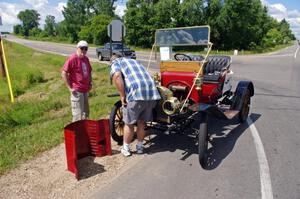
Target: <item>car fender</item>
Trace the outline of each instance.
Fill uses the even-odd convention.
[[[240,111],[242,107],[243,102],[247,91],[249,91],[251,98],[254,94],[254,86],[252,82],[250,81],[240,81],[237,86],[231,106],[230,110],[236,110]]]
[[[240,81],[237,86],[235,93],[236,95],[243,96],[243,94],[247,89],[249,90],[251,98],[254,94],[254,86],[252,82],[250,81]]]

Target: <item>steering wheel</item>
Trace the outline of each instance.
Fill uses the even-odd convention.
[[[192,59],[189,55],[182,53],[176,53],[174,56],[175,60],[180,61],[192,61]]]

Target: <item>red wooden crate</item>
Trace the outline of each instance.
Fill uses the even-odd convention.
[[[90,120],[82,120],[74,122],[69,124],[64,128],[65,144],[68,170],[74,173],[77,179],[79,179],[78,160],[87,156],[95,156],[99,157],[107,155],[111,155],[111,146],[109,126],[109,119],[103,119],[98,121]]]

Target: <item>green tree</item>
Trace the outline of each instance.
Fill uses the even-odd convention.
[[[24,36],[28,36],[29,35],[29,31],[34,28],[38,28],[39,22],[38,22],[40,19],[40,15],[36,10],[32,10],[26,9],[25,11],[21,11],[17,16],[20,21],[22,21],[22,25]]]
[[[29,36],[33,36],[36,37],[40,36],[40,35],[42,31],[40,28],[35,27],[29,30]]]
[[[179,5],[177,0],[161,0],[154,4],[154,15],[150,18],[149,22],[153,25],[154,30],[156,29],[163,28],[176,27],[178,19],[177,17],[179,12]]]
[[[268,14],[268,10],[266,6],[264,6],[263,10],[262,19],[263,23],[261,24],[262,26],[261,25],[263,32],[261,32],[265,35],[270,29],[277,26],[278,22],[272,17]]]
[[[294,40],[295,38],[295,36],[293,35],[291,30],[290,27],[289,23],[284,19],[281,21],[280,21],[278,29],[281,33],[286,41],[287,43],[290,40]]]
[[[115,10],[114,3],[118,0],[100,0],[102,1],[96,0],[89,0],[87,1],[90,6],[88,7],[91,7],[96,15],[104,15],[111,16],[111,17],[115,16],[114,11]]]
[[[69,37],[70,37],[72,42],[77,41],[78,39],[78,34],[81,30],[81,27],[90,25],[92,20],[94,16],[103,14],[104,15],[114,16],[114,4],[116,0],[100,0],[102,1],[96,0],[69,0],[67,4],[67,6],[63,11],[63,13],[66,23],[65,22],[67,32]]]
[[[83,26],[82,25],[81,30],[78,34],[79,40],[84,40],[88,42],[89,43],[93,43],[93,35],[91,31],[91,26],[89,25],[85,25],[87,26]]]
[[[154,14],[154,7],[152,2],[146,2],[142,0],[129,0],[126,5],[127,6],[127,10],[124,19],[125,19],[126,33],[126,40],[129,44],[137,46],[148,47],[150,47],[154,40],[154,31],[153,25],[150,21]]]
[[[205,10],[206,25],[207,23],[211,28],[211,39],[216,47],[220,46],[221,42],[222,42],[220,36],[220,27],[223,25],[219,23],[220,19],[219,17],[221,12],[222,6],[222,4],[220,0],[211,0],[207,1],[207,6]]]
[[[272,47],[276,45],[277,44],[278,44],[282,43],[283,39],[283,37],[281,33],[275,28],[273,28],[269,30],[263,39],[263,43],[264,47]]]
[[[67,38],[68,33],[67,31],[67,27],[66,23],[68,23],[64,20],[60,22],[55,24],[55,29],[58,37],[61,38]]]
[[[56,24],[55,23],[55,17],[51,15],[47,15],[45,21],[44,31],[46,32],[48,36],[54,36],[56,35],[55,28]]]
[[[204,9],[204,5],[203,0],[184,0],[180,5],[180,11],[178,17],[178,21],[177,25],[180,26],[193,26],[204,25],[205,23],[205,18],[204,14],[205,10]]]
[[[93,43],[97,45],[102,44],[110,40],[107,34],[107,27],[109,23],[110,23],[112,19],[110,16],[104,15],[98,15],[94,17],[93,18],[90,25],[82,26],[82,28],[80,32],[79,33],[79,38],[88,41],[89,43]]]
[[[295,36],[291,32],[289,24],[285,21],[278,23],[275,19],[268,15],[268,11],[266,7],[262,5],[261,0],[128,0],[127,4],[127,10],[125,14],[125,22],[127,34],[126,39],[129,44],[145,47],[150,47],[153,43],[155,30],[160,28],[177,27],[182,27],[209,24],[211,28],[211,40],[214,44],[214,48],[223,49],[261,49],[266,45],[272,45],[274,39],[275,43],[287,41]],[[284,36],[280,38],[274,29],[280,32]]]
[[[23,34],[23,30],[22,25],[18,24],[19,25],[15,25],[13,28],[14,33],[18,35],[21,34],[19,35]]]
[[[107,34],[107,27],[109,23],[110,23],[112,19],[110,16],[104,15],[99,15],[94,17],[91,23],[91,30],[93,34],[93,43],[96,44],[103,44],[108,41],[109,41],[109,38]]]
[[[154,42],[155,30],[160,28],[175,27],[177,26],[177,16],[179,12],[179,4],[178,0],[159,0],[161,1],[153,0],[129,0],[126,5],[127,5],[127,10],[125,15],[126,37],[126,41],[130,44],[138,46],[146,47],[150,47]]]
[[[260,0],[226,0],[224,6],[221,11],[220,16],[218,21],[220,25],[220,38],[223,43],[222,48],[229,49],[248,49],[251,42],[257,43],[261,39],[262,31],[260,25],[262,22],[263,11],[263,7]]]
[[[86,2],[83,0],[69,0],[67,4],[67,5],[62,12],[65,19],[65,24],[68,35],[71,39],[71,42],[74,42],[78,41],[78,32],[80,32],[82,26],[87,22],[88,16],[88,12],[89,12],[86,8]]]

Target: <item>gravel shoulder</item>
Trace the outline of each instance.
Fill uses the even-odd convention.
[[[95,188],[99,189],[110,183],[126,170],[130,168],[140,160],[144,158],[144,155],[134,155],[129,158],[124,157],[119,151],[120,146],[112,141],[113,156],[97,157],[87,157],[79,161],[79,169],[81,178],[78,182],[73,173],[67,171],[65,148],[64,143],[48,151],[41,154],[37,157],[24,163],[18,168],[0,177],[0,198],[10,199],[37,198],[84,198],[89,195]]]

